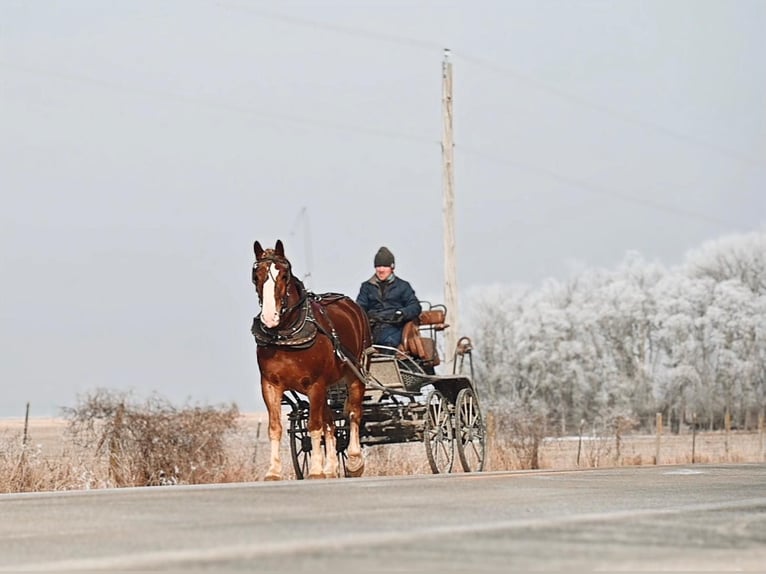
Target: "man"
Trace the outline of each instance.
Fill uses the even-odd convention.
[[[418,317],[421,312],[421,306],[410,284],[394,274],[395,260],[393,253],[386,247],[380,247],[374,258],[375,274],[361,285],[356,301],[367,312],[372,329],[374,344],[397,348],[401,342],[403,325],[407,322]]]

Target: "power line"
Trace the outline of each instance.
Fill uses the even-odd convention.
[[[37,69],[7,63],[0,60],[0,65],[35,74],[41,74],[118,91],[121,93],[130,92],[146,96],[168,98],[188,104],[239,114],[245,114],[263,121],[273,121],[290,123],[300,126],[363,134],[374,137],[380,137],[436,146],[440,145],[437,140],[394,131],[348,124],[343,124],[284,114],[267,113],[259,112],[251,108],[173,92],[147,89],[99,79],[79,74],[67,73],[53,70]],[[735,224],[720,219],[612,190],[581,180],[560,174],[552,170],[491,155],[479,150],[463,146],[458,143],[455,147],[457,151],[483,159],[497,165],[519,169],[538,174],[576,187],[582,190],[663,211],[720,225],[730,226]]]
[[[150,97],[166,99],[216,110],[246,115],[256,120],[289,123],[297,126],[319,128],[398,140],[431,145],[438,145],[438,140],[403,132],[353,124],[326,121],[312,117],[302,116],[272,112],[264,113],[251,107],[170,91],[143,88],[118,82],[109,81],[84,75],[49,69],[21,66],[0,60],[0,65],[29,73],[48,76],[116,91],[122,94],[128,92]]]
[[[443,51],[444,46],[434,42],[394,34],[363,29],[356,27],[333,24],[269,11],[258,8],[227,2],[217,1],[213,3],[223,9],[253,14],[263,18],[286,23],[307,28],[338,33],[345,35],[384,42],[419,49]]]
[[[514,168],[541,175],[565,184],[574,186],[578,189],[594,194],[604,196],[664,212],[727,227],[738,225],[733,222],[655,201],[606,188],[597,184],[580,179],[563,175],[543,167],[526,164],[492,156],[478,150],[456,145],[456,149],[466,154],[474,156],[497,165]]]
[[[624,122],[636,125],[656,131],[673,139],[701,147],[752,166],[762,166],[763,162],[725,147],[666,127],[659,124],[587,99],[571,93],[539,80],[534,77],[496,64],[487,60],[459,52],[455,52],[456,56],[465,61],[485,68],[499,74],[513,77],[529,85],[580,106],[594,110],[619,119]]]
[[[250,107],[174,92],[148,89],[76,74],[47,69],[36,69],[0,61],[0,65],[36,74],[41,74],[118,91],[122,93],[128,91],[146,96],[170,99],[193,105],[245,115],[257,120],[282,122],[300,126],[354,133],[437,146],[438,140],[407,133],[364,126],[319,120],[315,118],[277,113],[264,113]],[[722,147],[706,142],[585,99],[540,81],[535,78],[465,53],[453,52],[457,57],[467,62],[517,79],[577,104],[617,117],[624,121],[653,129],[678,140],[704,147],[748,164],[759,166],[759,162]],[[514,167],[537,173],[585,190],[660,210],[719,224],[733,225],[727,221],[607,189],[587,182],[559,174],[549,169],[526,165],[506,159],[494,157],[478,150],[458,146],[459,150],[499,165]],[[325,23],[228,3],[214,2],[221,8],[252,13],[261,17],[296,25],[378,41],[393,43],[417,49],[442,50],[441,46],[433,42],[415,39],[402,36]]]
[[[764,162],[728,148],[639,117],[593,101],[542,81],[534,77],[459,50],[452,50],[452,54],[466,62],[505,76],[512,76],[528,85],[580,106],[614,117],[625,123],[631,124],[655,131],[668,137],[697,147],[701,147],[751,166],[762,166]],[[446,47],[435,42],[399,35],[374,31],[350,26],[339,25],[267,11],[257,8],[218,1],[213,3],[222,8],[255,14],[261,17],[307,28],[331,32],[418,49],[441,51]]]

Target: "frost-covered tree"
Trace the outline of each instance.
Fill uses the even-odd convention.
[[[690,252],[682,267],[682,272],[693,278],[709,278],[717,284],[715,299],[709,313],[709,329],[719,351],[717,358],[721,363],[716,371],[716,391],[723,394],[724,408],[729,409],[738,424],[751,427],[766,403],[766,341],[764,334],[766,319],[766,232],[762,231],[739,235],[733,235],[704,243],[700,249]]]
[[[676,273],[666,276],[655,288],[654,297],[657,302],[654,337],[660,356],[660,363],[656,371],[655,388],[661,409],[684,419],[689,419],[689,413],[708,413],[709,419],[715,410],[714,379],[715,367],[712,359],[714,352],[705,328],[705,316],[713,300],[715,284],[712,279],[695,279]]]
[[[599,331],[603,358],[609,364],[611,373],[608,390],[611,407],[618,411],[630,412],[639,419],[648,422],[648,417],[654,413],[654,400],[652,384],[654,357],[651,334],[653,328],[656,304],[651,291],[665,273],[662,267],[644,262],[637,254],[631,253],[615,272],[604,274],[601,286],[592,292],[589,304],[596,319],[596,327]]]
[[[708,277],[717,282],[737,279],[757,295],[766,295],[766,230],[742,235],[731,235],[713,241],[705,242],[699,249],[691,251],[687,256],[682,268],[683,272],[692,277]]]
[[[523,377],[536,392],[531,398],[546,405],[546,414],[549,421],[558,421],[563,432],[570,420],[577,415],[576,411],[580,400],[579,388],[581,387],[583,350],[571,312],[574,284],[564,285],[551,281],[531,301],[531,312],[524,315],[521,333],[526,334],[525,352],[521,353],[520,362]]]
[[[513,382],[513,374],[519,371],[518,363],[519,357],[515,347],[517,339],[518,322],[526,307],[524,302],[528,291],[524,289],[517,289],[501,286],[493,286],[474,296],[471,301],[472,332],[477,355],[477,370],[482,381],[482,391],[488,401],[495,402],[511,402],[517,400],[517,386]]]
[[[549,280],[538,290],[495,287],[475,298],[472,316],[482,389],[488,399],[540,415],[564,433],[575,429],[582,420],[632,418],[650,427],[656,409],[669,414],[675,427],[691,422],[692,415],[711,427],[720,427],[727,410],[738,425],[751,425],[766,402],[766,232],[730,237],[708,243],[690,253],[682,265],[669,271],[630,253],[616,271],[585,270],[565,283]]]
[[[744,423],[745,412],[753,397],[752,367],[757,356],[756,323],[758,319],[755,315],[756,306],[753,294],[738,278],[717,283],[714,293],[713,302],[706,315],[709,330],[716,356],[715,392],[721,399],[724,410],[733,414],[740,425]]]

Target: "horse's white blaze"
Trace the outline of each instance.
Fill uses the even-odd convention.
[[[273,328],[277,326],[279,322],[279,315],[277,311],[275,293],[276,284],[272,272],[274,269],[274,264],[270,263],[266,281],[263,287],[263,305],[261,315],[261,321],[269,328]]]

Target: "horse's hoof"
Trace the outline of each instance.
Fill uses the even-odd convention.
[[[358,469],[354,470],[348,469],[347,476],[351,478],[357,478],[362,476],[364,471],[364,465],[363,465]]]
[[[325,477],[325,475],[321,473],[317,473],[319,474],[310,474],[308,475],[308,479],[324,479]]]
[[[350,458],[346,466],[346,475],[353,478],[362,477],[364,470],[365,464],[363,457],[356,468]]]
[[[273,474],[268,474],[264,477],[264,481],[277,481],[281,480],[281,476]]]

